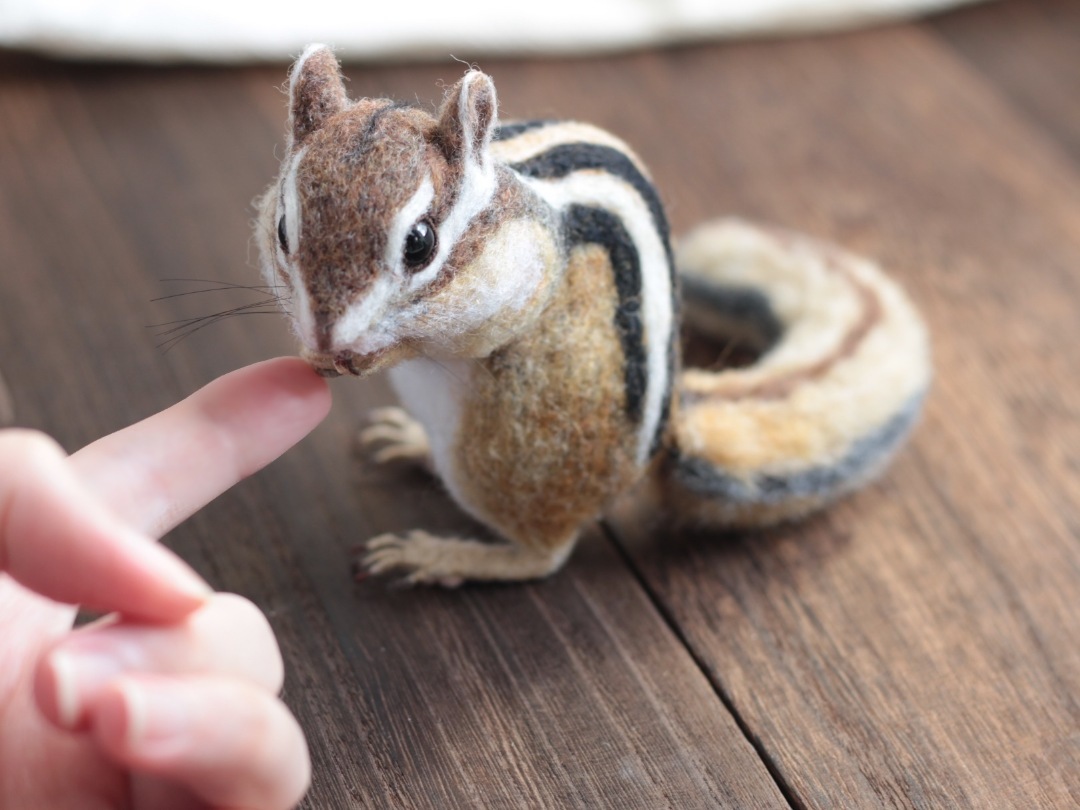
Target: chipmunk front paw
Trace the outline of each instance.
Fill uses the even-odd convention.
[[[373,410],[369,415],[369,425],[358,434],[358,443],[363,450],[370,451],[377,445],[383,445],[371,454],[376,463],[385,463],[393,461],[406,461],[415,463],[431,471],[431,449],[425,429],[420,422],[416,420],[400,407],[386,407]]]

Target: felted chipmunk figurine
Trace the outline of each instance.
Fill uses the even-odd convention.
[[[365,438],[389,442],[382,455],[427,461],[460,506],[506,540],[497,544],[427,534],[385,535],[368,542],[365,563],[372,573],[401,570],[409,581],[455,584],[465,580],[522,580],[550,575],[565,562],[579,534],[618,498],[639,486],[651,486],[673,513],[691,521],[726,526],[759,526],[802,515],[857,487],[879,471],[915,423],[931,374],[925,326],[903,293],[871,263],[809,239],[725,220],[691,234],[674,262],[665,213],[641,161],[620,139],[585,123],[545,121],[498,125],[495,87],[487,75],[472,69],[448,91],[437,116],[385,99],[348,100],[335,58],[325,46],[310,46],[291,69],[287,150],[279,178],[261,200],[257,230],[267,282],[289,289],[281,299],[308,361],[322,373],[364,375],[386,368],[407,411],[382,411]],[[714,372],[679,368],[679,281],[688,324],[708,334],[754,344],[763,354],[750,367]]]

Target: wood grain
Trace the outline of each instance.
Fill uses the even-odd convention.
[[[969,61],[1024,116],[1058,139],[1074,160],[1080,160],[1080,105],[1076,102],[1080,83],[1080,5],[1072,0],[1022,0],[1015,2],[982,4],[958,13],[935,18],[931,26],[953,50]]]
[[[910,289],[934,329],[937,381],[916,441],[882,482],[811,521],[753,536],[676,532],[629,507],[588,536],[564,572],[542,584],[442,592],[353,583],[347,565],[352,544],[380,532],[413,528],[474,531],[432,481],[416,473],[372,466],[352,453],[353,434],[365,409],[392,401],[384,382],[336,381],[334,414],[309,440],[175,531],[167,540],[217,586],[247,594],[269,613],[288,663],[286,698],[309,736],[316,775],[306,807],[1047,807],[1080,805],[1080,361],[1072,349],[1080,335],[1080,126],[1075,119],[1077,13],[1067,0],[1016,1],[971,8],[930,22],[829,37],[673,49],[597,59],[484,63],[499,88],[502,116],[577,116],[629,139],[653,170],[678,232],[709,216],[736,213],[816,234],[877,257]],[[9,56],[0,59],[0,362],[21,424],[48,430],[70,449],[155,411],[237,365],[293,350],[275,315],[221,319],[164,353],[147,325],[212,314],[258,299],[242,290],[153,299],[208,286],[175,278],[258,283],[249,236],[250,202],[273,175],[283,127],[285,66],[250,70],[148,69],[56,63]],[[390,95],[432,106],[462,67],[451,64],[347,68],[352,95]]]

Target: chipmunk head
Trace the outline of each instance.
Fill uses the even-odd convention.
[[[463,267],[475,265],[490,238],[499,189],[498,175],[489,148],[496,121],[496,93],[490,77],[472,69],[448,91],[438,115],[383,99],[348,100],[334,54],[324,46],[309,46],[290,73],[287,151],[278,180],[261,200],[258,233],[266,280],[289,290],[282,297],[308,360],[325,372],[366,373],[422,351],[433,335],[452,342],[450,332],[468,329],[467,288],[452,292]]]

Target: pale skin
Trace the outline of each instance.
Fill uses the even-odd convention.
[[[92,444],[69,457],[44,434],[20,430],[0,431],[0,726],[0,807],[64,810],[286,810],[300,801],[311,777],[307,748],[298,724],[277,696],[283,681],[282,659],[268,621],[254,605],[237,595],[213,593],[195,572],[154,540],[241,479],[263,467],[308,433],[326,415],[331,400],[325,383],[300,360],[278,358],[224,376],[172,408]],[[75,603],[111,614],[105,620],[74,630]]]

